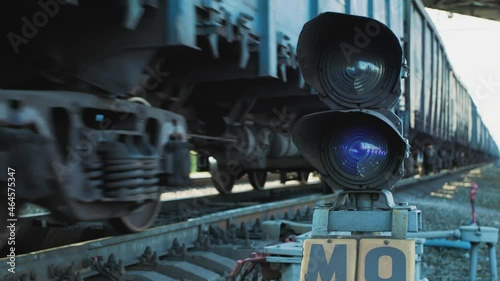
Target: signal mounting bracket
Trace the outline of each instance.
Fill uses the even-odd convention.
[[[313,215],[312,230],[312,238],[321,238],[327,236],[343,236],[347,235],[362,236],[389,236],[396,239],[406,239],[408,232],[417,232],[422,229],[422,222],[421,211],[414,206],[405,203],[395,204],[391,191],[385,190],[347,190],[339,193],[337,200],[335,205],[327,204],[321,205],[316,208]],[[378,199],[382,197],[382,201]]]

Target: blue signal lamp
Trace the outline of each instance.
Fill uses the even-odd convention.
[[[407,140],[403,138],[401,121],[391,110],[382,109],[380,110],[350,110],[319,112],[305,116],[297,121],[292,132],[293,140],[301,152],[302,156],[312,164],[320,173],[322,177],[330,186],[345,189],[390,189],[404,174],[404,159],[409,153],[409,146]]]

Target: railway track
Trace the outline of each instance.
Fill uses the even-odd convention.
[[[135,266],[127,269],[127,276],[160,276],[140,270],[153,269],[159,274],[168,272],[174,280],[180,280],[182,275],[190,280],[217,280],[216,276],[231,269],[235,260],[247,257],[256,249],[250,238],[262,238],[261,222],[273,218],[279,219],[294,218],[307,218],[317,201],[333,199],[333,195],[325,196],[317,194],[273,203],[261,204],[199,217],[187,221],[154,228],[142,233],[105,238],[33,253],[16,257],[16,273],[6,275],[7,280],[16,280],[20,278],[31,278],[31,280],[57,280],[63,278],[74,280],[101,275],[120,279],[120,275],[125,267]],[[3,272],[7,272],[7,260],[3,258],[1,267]],[[198,268],[203,263],[209,263],[208,269]],[[143,279],[146,280],[169,280],[166,276],[159,279]],[[186,254],[187,249],[196,250]],[[180,258],[177,262],[172,258]],[[187,263],[186,259],[194,263]],[[156,258],[162,257],[161,261]]]
[[[309,189],[302,186],[265,190],[257,192],[237,193],[228,201],[226,196],[216,196],[180,199],[164,204],[158,223],[162,225],[142,233],[126,235],[103,237],[85,242],[61,246],[22,255],[15,256],[15,273],[9,272],[9,258],[0,259],[1,280],[223,280],[228,278],[237,260],[248,258],[255,252],[267,245],[278,242],[275,235],[269,231],[270,220],[291,220],[303,225],[300,231],[306,230],[314,207],[319,201],[330,201],[336,198],[334,194],[324,195],[319,185],[311,185]],[[398,188],[408,187],[454,173],[459,173],[477,167],[473,166],[417,179],[411,178],[400,181]],[[32,243],[42,236],[32,232],[30,236],[15,239],[18,244]],[[71,236],[71,230],[65,227],[58,230],[67,236]],[[294,233],[290,228],[285,236]],[[247,280],[258,280],[258,270],[254,279]],[[256,260],[263,256],[254,256]],[[304,196],[304,192],[311,195]]]
[[[313,183],[308,185],[298,185],[280,186],[276,185],[264,190],[252,190],[225,195],[193,196],[187,197],[183,194],[184,198],[179,198],[176,192],[171,191],[164,194],[165,200],[162,204],[160,213],[155,222],[155,226],[161,226],[181,222],[193,218],[222,211],[239,208],[311,194],[320,194],[324,191],[322,186]],[[31,242],[17,245],[16,254],[22,254],[100,238],[110,236],[121,235],[106,221],[70,223],[53,217],[48,211],[39,213],[29,214],[20,216],[17,223],[18,227],[16,235],[18,240]],[[7,249],[3,249],[0,253],[3,257],[8,254]],[[177,199],[168,200],[169,197]],[[30,239],[37,236],[36,240]]]

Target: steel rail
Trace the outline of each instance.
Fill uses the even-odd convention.
[[[63,246],[56,248],[35,252],[15,257],[15,274],[8,272],[9,267],[9,258],[0,259],[0,277],[4,280],[40,280],[55,280],[65,274],[69,274],[75,278],[70,280],[81,280],[88,277],[99,275],[99,259],[113,256],[120,260],[121,266],[125,267],[138,264],[141,256],[148,248],[153,249],[158,257],[168,254],[176,240],[182,242],[187,250],[198,244],[200,237],[207,233],[209,226],[217,226],[224,231],[228,231],[235,226],[242,224],[254,224],[257,220],[264,221],[273,217],[277,219],[288,217],[292,217],[297,213],[307,213],[307,208],[311,209],[320,201],[334,201],[336,194],[316,194],[307,196],[220,212],[190,219],[184,222],[157,227],[141,233],[103,238],[86,242]],[[479,167],[485,164],[479,164],[416,179],[402,179],[396,188],[400,188],[423,183],[444,176],[459,173]],[[23,241],[15,241],[19,244]]]
[[[16,274],[8,273],[8,259],[4,258],[0,260],[0,270],[5,280],[18,280],[15,278],[31,277],[37,276],[43,278],[33,280],[48,280],[41,276],[54,276],[54,268],[67,271],[71,268],[71,273],[82,278],[99,274],[92,266],[97,257],[108,257],[112,254],[121,260],[123,267],[139,263],[139,258],[148,246],[156,251],[159,257],[167,254],[175,239],[179,240],[189,248],[193,246],[207,226],[216,225],[225,230],[229,229],[231,225],[253,222],[257,219],[264,220],[274,217],[279,218],[284,217],[286,212],[291,217],[299,211],[305,212],[307,208],[312,208],[319,200],[333,200],[335,195],[331,195],[312,195],[294,199],[231,210],[204,216],[199,218],[191,219],[185,222],[154,228],[141,233],[104,238],[77,244],[69,245],[18,256],[15,258]]]

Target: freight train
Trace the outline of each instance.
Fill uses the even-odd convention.
[[[304,23],[325,10],[371,17],[387,24],[401,40],[412,75],[403,85],[404,97],[396,107],[397,114],[404,120],[405,133],[412,147],[412,156],[406,162],[408,174],[413,174],[422,158],[433,170],[487,160],[498,157],[498,149],[480,118],[468,92],[452,68],[438,34],[419,1],[383,0],[338,0],[334,1],[276,0],[41,0],[18,1],[10,0],[2,3],[0,14],[2,30],[0,68],[0,165],[5,172],[9,167],[15,171],[16,205],[31,202],[47,207],[57,215],[76,221],[110,219],[117,228],[128,231],[142,231],[150,226],[159,210],[161,193],[168,187],[189,185],[190,151],[197,151],[199,169],[211,172],[215,187],[223,194],[230,193],[235,181],[246,174],[255,190],[264,188],[268,172],[279,172],[285,182],[292,173],[298,180],[306,180],[313,167],[302,158],[291,138],[290,131],[296,120],[307,114],[328,109],[317,92],[305,83],[299,70],[296,50],[297,38]],[[8,174],[1,172],[0,182],[8,183]],[[2,207],[1,216],[8,216]]]

